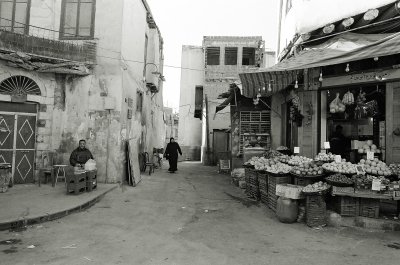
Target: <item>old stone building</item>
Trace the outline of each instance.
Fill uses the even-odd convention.
[[[55,153],[55,163],[69,164],[69,156],[73,149],[77,147],[79,139],[85,139],[97,162],[99,181],[116,182],[125,180],[125,145],[128,140],[137,153],[152,150],[153,146],[163,146],[165,134],[164,130],[162,94],[163,70],[163,41],[146,0],[119,0],[115,1],[97,0],[78,1],[66,0],[46,0],[42,1],[28,0],[0,1],[1,18],[0,26],[0,162],[12,163],[14,182],[19,183],[30,183],[37,177],[38,170],[45,163],[43,159],[49,153]]]

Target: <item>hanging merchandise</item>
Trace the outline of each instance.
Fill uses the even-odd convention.
[[[345,94],[342,101],[344,105],[349,106],[354,104],[354,95],[349,91],[346,93]]]
[[[333,113],[343,113],[346,109],[345,105],[344,105],[340,99],[340,94],[338,93],[337,92],[336,97],[330,104],[330,112]]]
[[[365,103],[366,99],[366,94],[360,87],[360,91],[359,94],[357,98],[357,104],[361,104]]]

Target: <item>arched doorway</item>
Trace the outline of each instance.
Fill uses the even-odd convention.
[[[40,89],[35,81],[25,76],[16,75],[18,76],[12,76],[0,82],[0,94],[11,95],[11,102],[0,101],[0,163],[10,163],[12,166],[12,171],[14,183],[32,183],[34,180],[34,167],[35,157],[36,139],[37,103],[26,102],[28,94],[41,95]]]

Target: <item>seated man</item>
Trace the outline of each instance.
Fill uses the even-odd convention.
[[[84,165],[89,159],[93,159],[93,155],[91,153],[87,148],[86,150],[86,141],[84,140],[80,140],[79,143],[79,147],[73,151],[70,157],[70,164],[75,167],[76,166],[78,166],[79,167]]]

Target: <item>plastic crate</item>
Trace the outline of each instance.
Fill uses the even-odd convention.
[[[380,204],[379,200],[375,199],[373,199],[361,198],[360,200],[359,215],[365,217],[374,218],[378,218],[379,216],[379,204]]]
[[[246,192],[247,196],[253,199],[258,200],[260,199],[260,192],[258,186],[253,185],[249,184],[246,184]]]
[[[360,205],[359,198],[350,197],[344,196],[338,196],[333,198],[333,207],[335,211],[339,214],[343,216],[352,217],[358,216],[359,214]]]
[[[267,205],[268,203],[268,193],[264,191],[261,191],[260,189],[260,201],[265,204]]]
[[[87,171],[86,174],[86,189],[89,193],[97,188],[97,171]]]
[[[261,190],[267,192],[268,190],[268,182],[267,175],[262,173],[258,173],[258,181],[260,192]]]
[[[67,194],[73,194],[78,195],[86,191],[86,187],[87,183],[86,182],[86,172],[77,172],[73,174],[68,174],[67,181]]]

